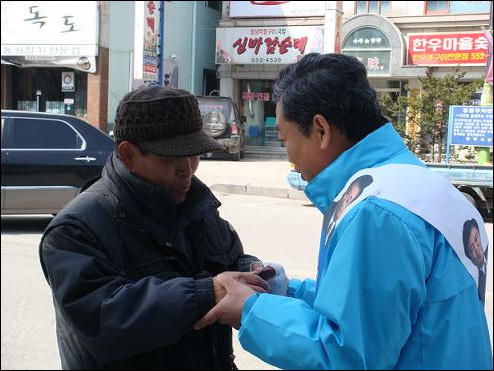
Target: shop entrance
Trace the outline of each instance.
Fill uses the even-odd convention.
[[[243,111],[247,119],[245,126],[245,146],[281,147],[282,145],[277,137],[276,124],[276,103],[273,98],[272,89],[273,80],[243,80],[241,83],[241,92]]]
[[[51,113],[76,115],[85,119],[87,111],[87,73],[66,68],[13,68],[13,79],[16,83],[13,86],[13,109],[20,110],[46,112]],[[67,85],[67,76],[67,75],[74,79]],[[64,89],[63,87],[68,85],[73,86],[73,89]],[[63,76],[66,77],[65,85],[63,82]]]

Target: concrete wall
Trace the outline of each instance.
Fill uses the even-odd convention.
[[[178,87],[188,90],[195,94],[199,95],[203,93],[203,70],[208,69],[215,70],[215,37],[216,29],[221,12],[207,7],[204,2],[197,2],[186,1],[182,2],[165,2],[165,30],[164,59],[170,59],[171,55],[175,55],[179,70]]]
[[[195,45],[193,45],[192,52],[193,56],[195,52],[195,64],[193,67],[192,84],[192,92],[198,95],[203,94],[203,77],[204,69],[216,70],[215,58],[216,42],[216,28],[218,25],[221,15],[221,11],[212,9],[206,6],[206,2],[200,2],[196,1],[196,13],[196,18],[194,34],[196,35]]]
[[[178,87],[199,95],[203,93],[203,69],[215,70],[215,32],[221,12],[208,8],[204,2],[193,2],[189,1],[179,2],[165,2],[165,20],[163,61],[175,56],[178,67]],[[105,22],[107,30],[102,36],[109,50],[108,127],[108,131],[112,129],[116,109],[121,98],[131,90],[135,31],[134,27],[135,1],[109,1],[107,5],[109,9]]]
[[[130,91],[132,72],[134,40],[134,1],[110,1],[109,32],[108,38],[109,48],[109,75],[108,98],[108,130],[112,130],[116,109],[120,100],[126,93]]]
[[[191,75],[192,63],[191,52],[193,37],[193,16],[194,2],[188,1],[174,1],[170,2],[165,2],[165,22],[163,58],[168,59],[175,54],[178,65],[178,87],[183,89],[190,90]]]

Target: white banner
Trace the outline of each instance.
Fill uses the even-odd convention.
[[[445,176],[433,172],[426,168],[415,165],[401,164],[390,164],[379,167],[364,169],[353,175],[325,213],[323,224],[324,236],[324,245],[328,246],[334,231],[344,217],[354,207],[361,201],[368,197],[373,196],[388,200],[402,206],[426,221],[438,230],[445,237],[468,272],[478,285],[480,301],[484,302],[487,264],[487,253],[489,240],[482,217],[474,206],[455,188]],[[384,226],[382,233],[387,233]]]
[[[52,1],[2,1],[1,8],[2,57],[7,56],[40,56],[44,57],[51,56],[80,56],[89,57],[98,55],[98,26],[99,19],[97,1],[72,1],[63,3]]]
[[[321,53],[323,50],[324,27],[311,26],[279,27],[274,26],[270,27],[247,27],[225,28],[217,28],[216,33],[216,64],[288,64],[296,62],[304,55],[313,52],[317,52]]]

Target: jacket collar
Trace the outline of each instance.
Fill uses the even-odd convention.
[[[204,214],[221,205],[206,185],[200,181],[197,177],[193,177],[191,186],[184,202],[177,207],[166,189],[154,186],[131,173],[114,152],[109,158],[103,170],[103,178],[112,184],[110,188],[116,195],[118,202],[115,216],[122,218],[136,226],[149,226],[148,222],[153,220],[170,232],[180,224],[185,224],[186,220],[193,220],[200,219]]]
[[[358,171],[380,165],[399,153],[408,150],[399,135],[393,127],[391,123],[390,122],[369,134],[350,148],[342,153],[337,159],[326,167],[314,178],[309,183],[305,190],[306,195],[323,214],[334,199],[340,192],[350,177]]]

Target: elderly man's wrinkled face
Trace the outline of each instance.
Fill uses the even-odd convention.
[[[157,155],[151,153],[147,153],[137,157],[133,173],[148,182],[158,187],[167,189],[176,204],[182,203],[185,199],[187,193],[191,185],[192,178],[196,171],[200,161],[200,157],[196,156],[179,158],[168,158]]]
[[[470,258],[475,265],[479,268],[483,267],[484,261],[484,254],[482,246],[481,241],[479,230],[475,227],[473,227],[470,232],[468,243],[468,247],[470,252]]]

